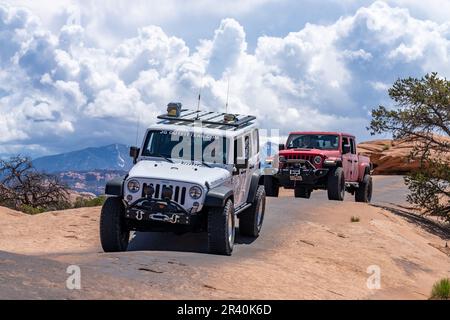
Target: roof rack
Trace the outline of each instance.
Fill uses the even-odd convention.
[[[232,129],[236,130],[252,123],[250,122],[256,119],[256,117],[248,115],[229,114],[217,112],[199,111],[201,110],[195,111],[187,109],[182,109],[178,117],[165,114],[156,117],[161,120],[169,121],[173,124],[180,124],[194,123],[199,121],[203,124],[215,126],[225,129]]]

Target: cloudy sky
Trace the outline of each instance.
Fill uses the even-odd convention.
[[[230,110],[237,113],[248,113],[256,115],[262,128],[280,129],[282,135],[291,130],[343,130],[355,133],[361,141],[371,138],[366,129],[370,119],[369,111],[380,104],[391,105],[385,91],[399,77],[420,76],[433,71],[450,78],[450,0],[403,0],[381,1],[329,0],[264,0],[216,1],[208,0],[178,1],[106,0],[16,1],[0,0],[0,156],[18,153],[37,156],[114,143],[134,144],[136,140],[136,123],[141,122],[140,141],[145,126],[150,125],[169,101],[180,101],[187,107],[195,106],[199,88],[202,87],[202,109],[223,110],[226,99],[227,83],[230,82]]]

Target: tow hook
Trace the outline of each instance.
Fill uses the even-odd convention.
[[[139,212],[138,210],[136,214],[136,218],[139,222],[140,221],[143,219],[143,212],[139,210]]]
[[[149,215],[150,219],[158,221],[167,222],[174,224],[176,224],[178,221],[178,215],[174,214],[170,215],[172,216],[161,214],[162,213],[157,213],[155,214],[151,214]]]

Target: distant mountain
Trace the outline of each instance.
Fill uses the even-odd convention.
[[[38,158],[33,160],[33,164],[36,169],[49,173],[76,171],[107,170],[111,170],[128,171],[132,166],[132,160],[129,156],[129,148],[125,145],[119,144],[107,145],[109,146],[88,148],[81,150],[55,155]]]
[[[85,192],[92,193],[96,195],[104,194],[106,182],[115,178],[115,177],[122,176],[126,175],[127,171],[117,170],[91,170],[89,171],[70,171],[60,172],[56,174],[59,178],[61,182],[67,184],[70,189],[77,192]]]

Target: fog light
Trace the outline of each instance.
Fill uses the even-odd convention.
[[[191,213],[195,213],[197,212],[199,207],[199,203],[198,202],[194,202],[193,205],[192,210],[191,208]]]
[[[127,201],[130,201],[134,198],[130,195],[129,195],[126,197]]]

